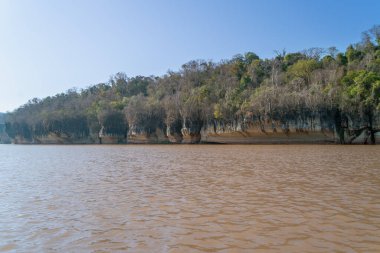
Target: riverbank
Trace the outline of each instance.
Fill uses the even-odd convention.
[[[197,135],[191,134],[185,134],[180,136],[166,135],[163,131],[158,129],[154,134],[136,133],[132,135],[122,136],[117,136],[105,135],[100,138],[95,136],[82,138],[78,137],[74,137],[66,134],[50,133],[46,136],[39,137],[35,137],[31,139],[26,139],[18,136],[11,141],[15,144],[195,144],[199,143],[210,144],[328,144],[341,143],[335,131],[327,130],[309,131],[297,129],[290,129],[287,131],[267,131],[255,128],[249,128],[244,131],[226,131],[222,132],[208,131],[204,129]],[[370,137],[366,131],[362,131],[359,135],[354,138],[345,132],[345,144],[365,144],[370,143],[369,138]],[[380,143],[380,132],[374,135],[376,143]]]

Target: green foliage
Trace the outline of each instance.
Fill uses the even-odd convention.
[[[246,52],[244,56],[245,62],[247,65],[251,64],[254,60],[258,60],[260,59],[259,56],[252,52]]]
[[[304,54],[297,52],[299,53],[292,53],[286,54],[284,58],[284,63],[287,65],[285,66],[290,66],[296,63],[300,60],[304,60],[306,58]]]
[[[310,82],[311,75],[314,70],[318,68],[318,63],[317,61],[313,59],[308,59],[310,60],[300,60],[298,61],[293,65],[289,68],[288,72],[292,79],[293,78],[299,78],[303,79],[306,84],[309,84]]]
[[[348,62],[352,62],[356,60],[361,60],[363,57],[363,53],[359,50],[355,49],[351,44],[347,49],[346,51],[346,55]]]
[[[379,106],[380,92],[380,76],[378,73],[370,72],[363,70],[358,71],[352,71],[348,72],[346,76],[342,79],[342,83],[344,86],[344,94],[346,98],[350,104],[357,104],[366,108],[376,108]]]
[[[146,96],[147,94],[147,88],[150,83],[152,81],[149,77],[137,76],[138,77],[131,78],[128,83],[126,91],[126,96],[132,96],[140,94],[140,93]]]
[[[348,61],[347,57],[342,53],[338,53],[336,57],[336,60],[339,65],[345,65],[343,66],[347,65]]]
[[[327,67],[335,62],[335,60],[332,56],[328,55],[326,55],[326,56],[322,58],[322,62],[323,66],[327,68]]]
[[[221,105],[218,103],[214,105],[214,112],[213,114],[215,119],[219,120],[223,118],[222,112],[221,109]]]

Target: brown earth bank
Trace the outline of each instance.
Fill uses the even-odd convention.
[[[223,144],[325,144],[340,143],[340,138],[335,130],[327,129],[314,129],[290,128],[277,130],[276,128],[263,128],[259,126],[251,126],[243,130],[223,129],[204,128],[198,133],[191,132],[187,129],[182,129],[181,133],[165,133],[162,129],[158,129],[153,133],[147,134],[143,132],[137,133],[130,133],[124,136],[104,135],[101,137],[96,136],[83,138],[70,136],[65,134],[50,133],[49,135],[40,137],[35,137],[31,140],[17,136],[12,142],[16,144],[163,144],[167,143],[186,144],[206,143]],[[370,143],[370,134],[364,129],[360,132],[353,133],[349,131],[344,131],[345,144],[365,144]],[[375,133],[375,139],[376,143],[380,143],[380,133]]]

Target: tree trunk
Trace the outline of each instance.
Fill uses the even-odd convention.
[[[374,145],[375,143],[376,145],[375,132],[373,128],[373,116],[372,112],[369,112],[368,115],[369,123],[370,139],[370,143]]]
[[[338,135],[340,144],[345,144],[344,135],[344,128],[342,126],[342,116],[340,110],[336,110],[334,120],[335,118],[335,125],[336,131]]]

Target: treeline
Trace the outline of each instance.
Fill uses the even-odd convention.
[[[0,113],[0,144],[5,143],[10,143],[9,137],[5,134],[5,115],[4,113]]]
[[[276,126],[280,125],[283,132],[288,131],[289,122],[307,123],[311,119],[319,120],[322,129],[332,129],[338,134],[340,142],[347,142],[347,135],[356,137],[361,129],[369,132],[370,140],[374,144],[379,121],[380,103],[380,26],[375,26],[368,31],[364,32],[362,42],[348,46],[345,52],[339,52],[333,47],[328,49],[314,48],[295,53],[277,52],[273,59],[262,59],[254,53],[249,52],[218,63],[200,60],[188,62],[177,72],[169,72],[162,77],[148,76],[138,76],[130,78],[123,73],[118,73],[110,78],[108,82],[98,84],[82,90],[71,89],[64,93],[42,99],[34,99],[7,115],[6,130],[11,138],[21,137],[28,140],[54,133],[63,134],[72,138],[86,138],[97,142],[99,134],[111,136],[125,136],[139,134],[149,136],[161,131],[167,135],[176,136],[179,142],[183,135],[195,136],[195,142],[200,140],[199,136],[202,128],[213,128],[213,131],[231,129],[243,131],[253,122],[257,122],[263,126],[269,122]]]

